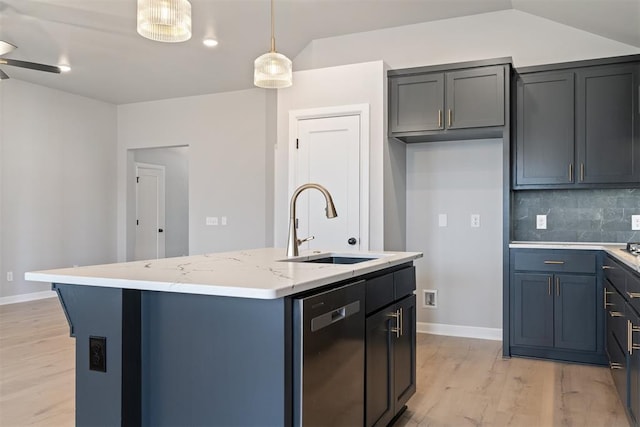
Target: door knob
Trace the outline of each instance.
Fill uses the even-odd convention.
[[[158,231],[160,233],[162,233],[164,230],[161,228],[159,228]]]
[[[354,237],[352,237],[348,239],[348,244],[351,245],[355,245],[357,243],[357,239]]]

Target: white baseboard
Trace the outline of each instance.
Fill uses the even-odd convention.
[[[4,297],[0,297],[0,305],[4,305],[25,302],[38,300],[48,298],[56,297],[57,293],[54,291],[41,291],[43,292],[38,292],[8,296]]]
[[[417,322],[417,332],[430,334],[472,338],[502,341],[503,332],[501,328],[495,328],[477,327],[457,325],[431,323],[423,322]]]

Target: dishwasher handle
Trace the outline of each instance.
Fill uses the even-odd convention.
[[[344,319],[359,312],[360,310],[360,301],[357,300],[337,309],[332,310],[323,314],[317,316],[311,319],[311,331],[314,332],[320,330]]]

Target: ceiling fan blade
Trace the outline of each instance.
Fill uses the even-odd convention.
[[[9,78],[9,77],[6,73],[1,70],[0,71],[0,80],[10,79]]]
[[[0,40],[0,55],[3,55],[12,51],[17,48],[16,47],[16,46],[12,44],[2,40]]]
[[[59,66],[54,66],[36,63],[24,61],[5,58],[0,58],[0,65],[4,64],[7,65],[36,70],[54,73],[61,73]]]

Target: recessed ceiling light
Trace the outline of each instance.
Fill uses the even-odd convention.
[[[65,73],[70,71],[71,69],[72,68],[68,65],[64,64],[62,65],[58,65],[58,69],[59,68],[61,72]]]
[[[218,41],[214,39],[210,38],[207,38],[203,40],[203,44],[208,47],[214,47],[218,45]]]

